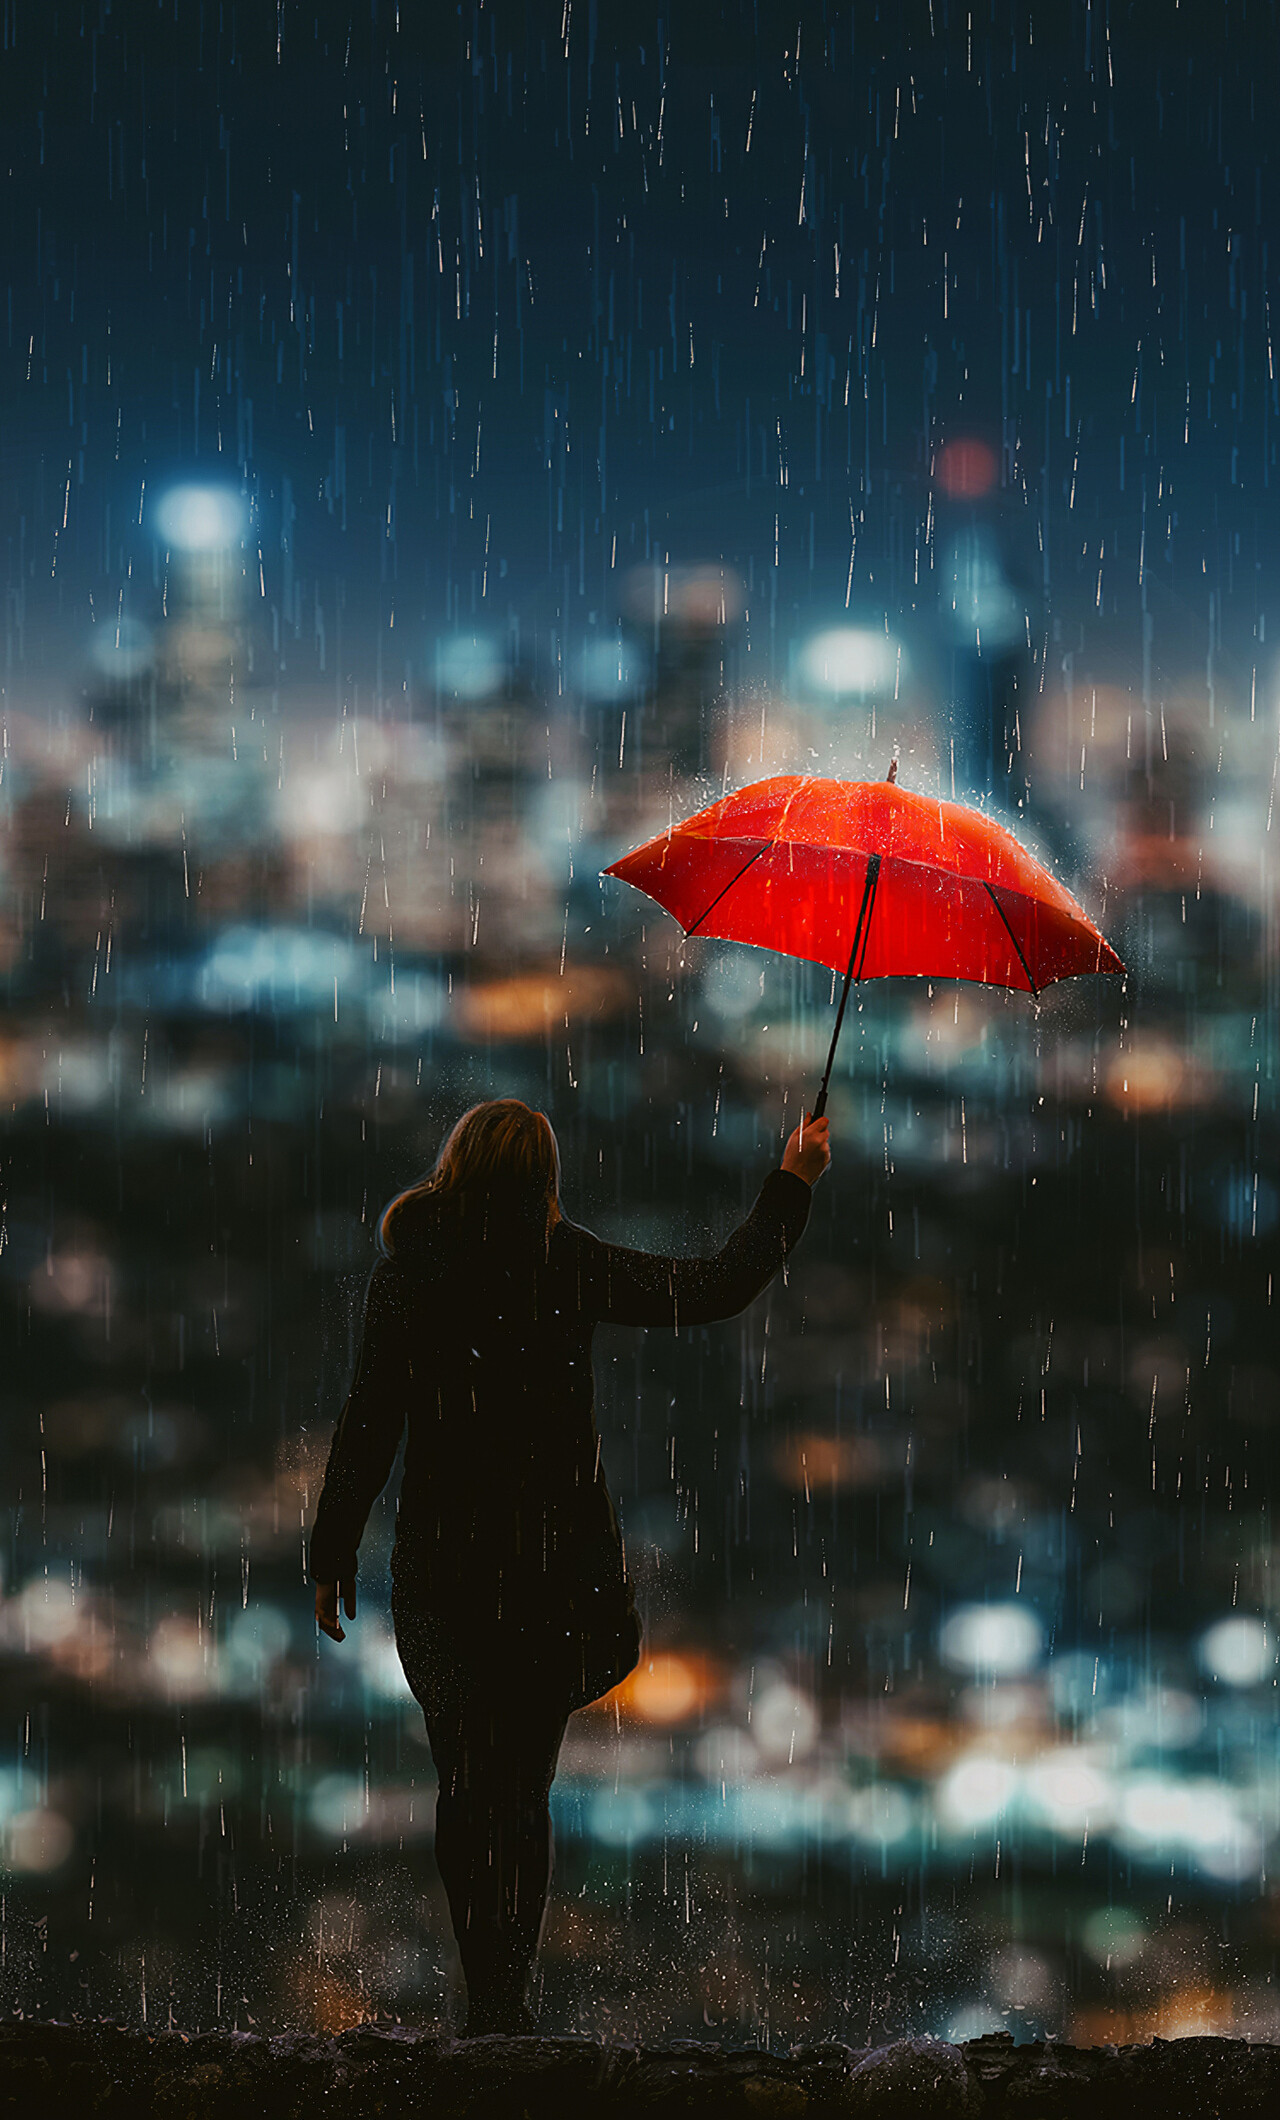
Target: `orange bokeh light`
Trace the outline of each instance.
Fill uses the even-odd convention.
[[[627,1000],[626,982],[607,968],[580,965],[565,972],[527,973],[458,989],[453,1000],[461,1028],[470,1036],[501,1041],[517,1041],[541,1036],[588,1015],[599,1018],[616,1015]]]
[[[1218,1089],[1211,1073],[1196,1064],[1194,1057],[1168,1039],[1150,1033],[1113,1056],[1107,1067],[1104,1084],[1106,1097],[1114,1107],[1130,1112],[1185,1109],[1214,1103]]]
[[[690,1720],[701,1711],[719,1688],[715,1672],[707,1659],[691,1653],[659,1652],[644,1657],[627,1679],[608,1696],[608,1702],[634,1718],[667,1726]]]
[[[1207,1987],[1187,1987],[1148,2000],[1129,2004],[1102,2002],[1078,2007],[1070,2027],[1070,2036],[1079,2046],[1145,2044],[1154,2039],[1169,2041],[1183,2038],[1240,2036],[1236,2003],[1231,1993]]]
[[[881,1469],[881,1450],[872,1437],[842,1437],[812,1431],[786,1436],[778,1445],[775,1455],[775,1469],[785,1485],[811,1496],[814,1491],[828,1492],[863,1487],[874,1484]]]

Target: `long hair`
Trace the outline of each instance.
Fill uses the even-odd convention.
[[[460,1117],[444,1141],[431,1172],[388,1202],[378,1221],[378,1244],[385,1257],[394,1255],[397,1241],[409,1233],[418,1211],[430,1206],[454,1211],[481,1235],[507,1233],[514,1228],[534,1231],[544,1242],[560,1217],[559,1198],[560,1166],[557,1139],[547,1118],[519,1100],[506,1097],[477,1104]]]

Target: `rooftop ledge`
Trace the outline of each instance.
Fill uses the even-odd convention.
[[[750,2116],[753,2120],[823,2120],[823,2116],[866,2116],[866,2120],[998,2120],[1037,2116],[1046,2120],[1227,2120],[1280,2113],[1280,2046],[1207,2037],[1083,2051],[1049,2042],[1016,2046],[1009,2035],[988,2036],[962,2046],[911,2038],[866,2051],[824,2044],[782,2056],[692,2042],[635,2048],[568,2037],[456,2040],[394,2024],[371,2022],[339,2035],[149,2032],[110,2025],[14,2020],[0,2027],[0,2112],[45,2120],[319,2120],[391,2120],[429,2114],[432,2120],[532,2120],[677,2113]]]

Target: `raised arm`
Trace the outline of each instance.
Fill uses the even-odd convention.
[[[405,1422],[412,1375],[398,1275],[392,1266],[380,1261],[371,1278],[366,1298],[361,1342],[353,1382],[335,1431],[310,1543],[309,1574],[315,1583],[354,1583],[357,1551],[371,1507],[390,1474]]]
[[[673,1328],[722,1320],[740,1313],[768,1285],[804,1231],[809,1213],[811,1184],[794,1169],[784,1167],[769,1173],[750,1213],[717,1254],[707,1258],[672,1258],[607,1244],[583,1235],[581,1306],[600,1321],[642,1326],[669,1325]]]

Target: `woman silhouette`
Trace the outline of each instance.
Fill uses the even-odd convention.
[[[408,1430],[391,1570],[395,1638],[410,1688],[423,1709],[439,1782],[435,1845],[469,1993],[466,2035],[532,2029],[526,1997],[550,1881],[549,1793],[569,1713],[606,1693],[637,1664],[641,1637],[594,1420],[590,1337],[597,1322],[678,1328],[733,1317],[766,1287],[805,1228],[811,1187],[830,1161],[826,1119],[797,1128],[746,1219],[714,1258],[677,1260],[604,1243],[560,1214],[558,1145],[546,1116],[511,1098],[476,1105],[454,1125],[429,1176],[392,1200],[382,1214],[355,1375],[335,1433],[309,1548],[318,1626],[338,1643],[356,1610],[356,1554],[369,1512]]]

